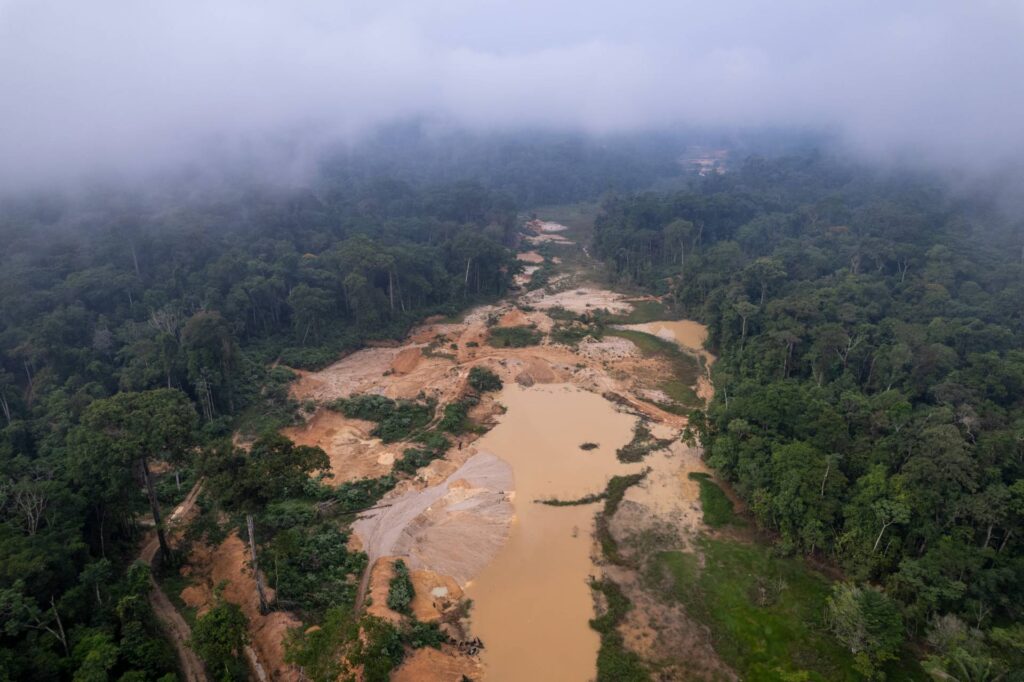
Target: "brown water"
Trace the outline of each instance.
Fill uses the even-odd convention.
[[[708,334],[706,327],[698,322],[690,320],[679,320],[675,321],[656,321],[647,323],[624,326],[625,328],[644,332],[674,341],[678,344],[694,350],[701,351]]]
[[[630,439],[635,418],[615,411],[610,403],[598,396],[565,384],[539,385],[526,389],[514,384],[505,387],[499,400],[509,409],[498,425],[475,444],[480,451],[492,452],[512,464],[515,480],[515,519],[508,542],[495,558],[465,590],[473,601],[471,630],[485,642],[482,657],[488,681],[583,681],[595,678],[599,637],[587,624],[594,614],[592,596],[586,579],[596,572],[591,560],[594,505],[555,507],[533,503],[535,499],[574,499],[603,490],[610,476],[638,470],[641,466],[619,464],[614,451]],[[581,442],[597,442],[601,447],[588,452],[578,449]]]

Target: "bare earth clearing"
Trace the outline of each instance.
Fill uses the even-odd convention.
[[[624,548],[654,533],[666,549],[686,549],[701,525],[698,487],[686,474],[705,470],[699,452],[677,441],[687,420],[650,402],[671,365],[656,357],[645,357],[624,337],[586,338],[575,347],[544,341],[537,346],[495,348],[486,343],[492,328],[528,325],[547,334],[556,322],[544,312],[558,307],[580,314],[601,310],[625,314],[633,308],[625,296],[560,274],[568,288],[541,289],[498,304],[474,308],[459,322],[429,319],[411,332],[404,345],[360,349],[319,372],[302,372],[291,388],[294,398],[314,401],[319,407],[306,425],[284,430],[297,443],[320,445],[330,458],[335,483],[384,475],[408,443],[385,444],[370,435],[373,424],[347,418],[322,406],[338,398],[368,392],[395,398],[430,397],[442,406],[465,395],[470,368],[484,366],[501,376],[506,388],[494,397],[486,396],[470,415],[475,423],[495,427],[484,436],[462,435],[443,460],[435,461],[399,485],[353,525],[353,542],[368,553],[371,564],[359,591],[376,616],[398,618],[384,605],[394,558],[403,558],[412,570],[417,593],[413,607],[419,619],[438,621],[457,640],[479,635],[485,643],[479,656],[454,646],[417,650],[394,674],[398,680],[458,680],[463,676],[500,680],[592,680],[599,639],[587,623],[594,615],[594,598],[586,580],[607,571],[637,604],[622,628],[627,645],[643,655],[680,662],[686,657],[698,668],[730,676],[711,649],[702,630],[665,605],[648,603],[633,574],[601,563],[593,535],[598,504],[558,507],[535,504],[541,498],[573,499],[601,492],[611,476],[651,469],[643,483],[629,490],[610,528]],[[284,664],[281,637],[299,622],[285,611],[259,615],[243,542],[234,534],[217,548],[200,548],[189,564],[201,586],[186,590],[185,601],[203,608],[218,580],[232,581],[227,598],[242,605],[250,619],[256,657],[272,679],[299,679],[299,672]],[[660,438],[674,438],[674,444],[636,464],[620,464],[614,452],[630,440],[633,426],[641,417]],[[652,323],[645,329],[701,354],[703,328],[692,322]],[[561,226],[533,221],[534,238],[560,237]],[[457,613],[463,593],[475,600],[468,621]],[[600,445],[586,453],[577,446],[589,440]],[[519,259],[536,264],[535,252],[526,252]],[[702,397],[710,396],[709,384],[696,387]]]

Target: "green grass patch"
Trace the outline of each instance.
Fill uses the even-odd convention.
[[[609,579],[593,580],[590,587],[604,597],[604,613],[589,621],[590,627],[600,634],[600,645],[597,664],[598,671],[597,678],[598,682],[641,682],[650,680],[650,676],[644,666],[640,657],[626,648],[618,627],[632,606],[628,598],[617,584]]]
[[[687,477],[692,480],[698,481],[700,488],[700,497],[704,522],[713,529],[728,525],[744,525],[743,519],[736,515],[731,501],[724,492],[712,479],[708,474],[701,472],[690,472]]]
[[[530,326],[522,325],[524,326],[502,327],[495,327],[490,329],[487,340],[488,344],[494,347],[525,347],[539,344],[544,336],[538,331]]]
[[[634,463],[642,461],[647,455],[654,451],[666,448],[674,441],[670,439],[659,439],[654,437],[644,421],[640,419],[634,427],[634,435],[630,442],[616,450],[616,454],[619,460],[624,463]]]
[[[690,615],[710,628],[715,651],[745,680],[801,679],[822,681],[863,679],[855,670],[853,656],[828,633],[823,622],[825,602],[830,590],[830,581],[810,570],[800,559],[773,557],[769,547],[705,538],[700,539],[700,549],[706,560],[701,568],[696,554],[673,551],[659,553],[652,558],[645,573],[645,582],[664,597],[682,603]],[[922,679],[920,668],[914,664],[897,664],[891,670],[889,679]]]

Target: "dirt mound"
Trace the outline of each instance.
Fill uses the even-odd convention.
[[[391,364],[390,369],[392,373],[400,375],[407,374],[416,368],[423,356],[420,348],[415,346],[405,348],[395,356]]]
[[[405,556],[411,568],[432,570],[437,573],[450,576],[463,585],[480,571],[504,544],[513,513],[509,498],[513,485],[512,471],[507,463],[490,453],[480,453],[473,456],[442,483],[419,490],[408,491],[381,501],[388,506],[368,513],[353,524],[353,531],[360,536],[371,561],[386,556]],[[467,484],[452,484],[464,479]]]
[[[387,606],[387,601],[390,580],[394,577],[394,557],[382,557],[375,562],[370,570],[369,590],[370,604],[367,609],[367,613],[395,623],[402,621],[402,615],[394,611]]]
[[[335,485],[361,478],[379,477],[388,473],[395,458],[403,449],[398,445],[386,446],[379,439],[369,436],[374,424],[365,421],[346,418],[340,413],[327,409],[320,409],[306,425],[283,429],[282,433],[297,444],[321,447],[329,457],[334,478],[330,481]]]
[[[450,577],[428,570],[420,569],[411,571],[411,578],[414,586],[415,594],[412,604],[413,615],[419,620],[425,622],[438,621],[443,614],[457,605],[463,597],[463,591],[456,581]]]
[[[544,257],[536,251],[530,251],[526,252],[517,253],[517,260],[524,262],[535,264],[540,264],[544,262]]]
[[[529,320],[522,310],[514,308],[501,317],[497,325],[499,327],[514,327],[527,325],[529,324]]]
[[[427,647],[416,650],[406,658],[402,665],[391,674],[391,682],[458,682],[463,679],[479,679],[482,671],[478,662],[473,658],[458,653],[453,647],[446,646],[439,650]]]
[[[639,349],[628,339],[610,336],[598,341],[592,337],[585,337],[578,345],[578,351],[583,356],[597,361],[618,360],[626,358],[636,358],[640,357]]]
[[[293,396],[299,400],[311,399],[320,401],[349,396],[355,393],[365,392],[380,383],[380,379],[390,367],[395,358],[403,349],[396,347],[383,347],[381,348],[365,348],[349,355],[319,372],[298,372],[300,378],[292,384],[291,391]]]
[[[246,546],[238,536],[234,533],[216,548],[196,547],[189,559],[190,572],[196,584],[182,592],[181,597],[188,605],[196,607],[202,614],[212,604],[213,588],[226,580],[223,596],[229,602],[239,605],[249,620],[251,645],[260,664],[273,680],[300,680],[299,673],[284,662],[284,638],[289,629],[300,626],[302,622],[288,612],[276,611],[264,615],[259,612],[259,603],[254,579],[248,565],[248,554]],[[268,599],[273,599],[273,589],[266,588]]]
[[[556,371],[552,364],[542,357],[534,356],[525,356],[509,361],[508,366],[514,369],[521,369],[516,376],[516,381],[525,386],[529,386],[535,383],[555,383],[564,380],[560,372]],[[520,379],[521,375],[525,378]]]

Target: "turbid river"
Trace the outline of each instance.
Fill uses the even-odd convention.
[[[619,464],[614,451],[631,439],[635,417],[616,411],[604,398],[566,384],[537,385],[527,390],[513,383],[504,388],[499,400],[509,409],[498,425],[475,444],[480,451],[491,452],[511,463],[515,480],[515,518],[508,541],[489,565],[467,586],[467,595],[475,602],[471,612],[472,629],[485,643],[482,659],[488,681],[582,682],[595,678],[599,637],[587,624],[593,616],[593,600],[587,577],[596,573],[591,559],[593,520],[598,504],[558,507],[534,503],[534,499],[575,499],[603,490],[610,476],[639,470],[642,466]],[[601,447],[586,452],[578,447],[582,442],[595,442]]]

